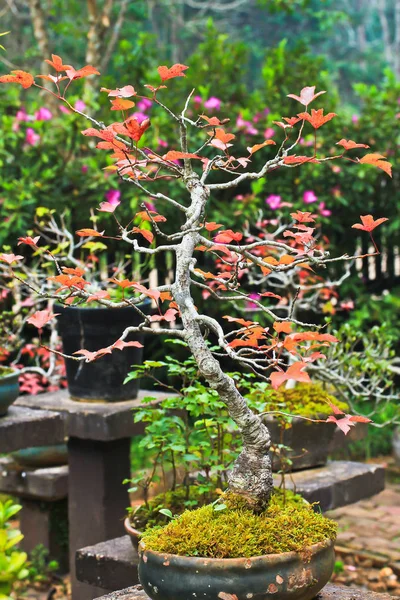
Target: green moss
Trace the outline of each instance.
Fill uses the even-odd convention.
[[[215,510],[215,506],[211,505],[204,506],[192,511],[185,511],[182,515],[163,527],[158,527],[148,530],[143,534],[142,539],[148,549],[185,556],[195,556],[213,558],[248,558],[256,556],[294,551],[302,552],[309,546],[325,539],[335,539],[337,531],[336,523],[313,510],[312,506],[306,503],[298,496],[287,493],[285,502],[283,493],[275,490],[268,507],[262,514],[256,514],[239,498],[228,492],[223,496],[223,501],[226,506],[225,510]]]
[[[177,487],[173,492],[171,490],[156,496],[146,504],[139,506],[137,510],[131,514],[130,520],[133,526],[138,530],[143,531],[147,528],[165,524],[169,521],[168,517],[160,513],[160,509],[169,509],[175,515],[179,515],[188,509],[205,505],[219,497],[216,491],[212,491],[205,493],[199,486],[190,485],[188,494],[185,486]]]
[[[250,399],[265,403],[264,412],[269,411],[280,410],[295,415],[304,416],[313,418],[332,415],[332,410],[328,403],[332,403],[344,411],[348,410],[348,405],[327,392],[320,383],[298,383],[294,388],[288,389],[284,388],[275,391],[270,388],[258,389],[253,390],[248,396]]]
[[[15,370],[11,368],[7,367],[0,366],[0,378],[3,377],[4,377],[13,373],[15,373]]]

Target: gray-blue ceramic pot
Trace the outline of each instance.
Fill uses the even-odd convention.
[[[19,394],[19,369],[12,369],[12,372],[2,375],[0,369],[0,417],[5,415],[9,407],[17,398]]]
[[[139,579],[145,591],[152,600],[192,600],[196,599],[209,600],[272,600],[312,600],[329,580],[332,574],[335,560],[333,540],[325,540],[311,546],[301,553],[293,552],[260,556],[251,558],[219,559],[180,556],[147,550],[143,541],[139,545]]]

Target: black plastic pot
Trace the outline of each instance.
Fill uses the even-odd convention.
[[[72,398],[76,400],[117,402],[136,398],[139,388],[139,383],[137,379],[123,385],[124,380],[133,365],[142,364],[142,348],[128,347],[123,350],[116,350],[90,363],[76,361],[69,359],[65,359],[66,367],[68,388]],[[64,354],[71,355],[82,348],[92,352],[111,345],[118,339],[127,327],[140,325],[142,319],[135,309],[130,307],[113,309],[103,308],[87,308],[55,306],[55,312],[60,313],[58,317],[58,328],[62,341]],[[132,334],[124,341],[138,341],[142,343],[145,337],[141,334]],[[140,305],[141,310],[147,313],[150,309],[150,301]]]
[[[314,423],[298,417],[293,417],[291,427],[284,430],[283,439],[283,444],[291,449],[286,455],[292,462],[290,470],[299,470],[326,465],[328,458],[329,448],[335,432],[335,423]],[[270,432],[272,444],[280,444],[281,428],[277,418],[269,414],[263,419]],[[281,463],[279,455],[271,451],[272,469],[278,472],[281,468]]]
[[[333,542],[328,539],[307,548],[303,553],[292,552],[247,558],[229,559],[214,559],[180,556],[146,550],[143,540],[139,545],[139,579],[145,591],[152,600],[192,600],[196,598],[204,600],[214,600],[233,598],[240,600],[269,600],[273,598],[281,600],[312,600],[326,584],[332,575],[335,558]]]

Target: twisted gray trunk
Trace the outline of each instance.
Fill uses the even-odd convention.
[[[174,299],[179,307],[184,328],[186,340],[199,368],[201,374],[211,387],[217,391],[222,401],[226,404],[229,414],[238,427],[243,439],[243,448],[229,475],[229,487],[233,491],[244,496],[255,509],[261,509],[269,499],[272,489],[272,477],[271,464],[269,456],[270,438],[268,430],[258,417],[249,408],[245,400],[237,389],[233,380],[223,372],[219,364],[210,351],[203,337],[201,329],[201,317],[196,310],[191,294],[190,269],[194,262],[193,254],[198,241],[198,234],[192,231],[185,234],[176,252],[176,278],[172,287]],[[186,179],[186,186],[191,195],[191,204],[183,230],[199,226],[203,218],[204,210],[209,194],[208,189],[200,183],[197,176],[191,175]]]

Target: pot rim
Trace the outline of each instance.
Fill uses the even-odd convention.
[[[124,527],[127,533],[132,536],[137,537],[141,536],[143,532],[134,528],[131,524],[129,516],[125,518],[124,523]]]
[[[11,369],[13,373],[9,373],[5,375],[1,375],[1,369],[0,372],[0,382],[9,378],[12,378],[20,374],[21,369],[20,369],[16,367],[6,367],[7,369]]]
[[[326,537],[325,539],[310,546],[305,547],[302,551],[291,551],[283,553],[267,554],[248,558],[244,557],[234,558],[221,558],[193,557],[183,556],[146,549],[144,541],[139,541],[139,555],[141,559],[143,554],[149,554],[155,557],[159,557],[164,561],[174,560],[175,563],[189,564],[191,562],[200,565],[200,563],[207,567],[211,562],[211,566],[229,565],[242,564],[244,561],[252,563],[261,562],[267,562],[271,564],[278,564],[292,560],[298,559],[303,552],[310,551],[312,556],[317,555],[320,551],[334,547],[334,540]]]

